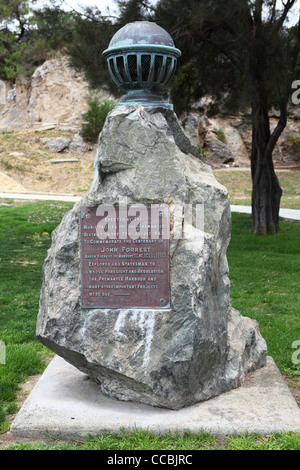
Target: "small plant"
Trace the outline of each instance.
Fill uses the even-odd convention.
[[[223,130],[219,129],[214,131],[217,136],[218,140],[225,144],[226,146],[227,142],[227,139],[225,134]]]
[[[80,133],[83,138],[86,142],[96,142],[105,122],[107,116],[110,111],[114,108],[115,104],[112,100],[106,100],[101,103],[99,101],[96,97],[91,97],[87,98],[88,108],[87,112],[83,114],[83,122],[82,127]]]
[[[291,136],[290,139],[291,145],[294,150],[300,149],[300,137]]]
[[[198,147],[200,159],[203,160],[205,160],[207,157],[207,153],[204,148],[200,145]]]
[[[2,162],[5,170],[7,171],[13,169],[13,165],[10,163],[2,159],[0,161]]]
[[[290,144],[290,145],[292,149],[295,153],[296,159],[299,160],[300,160],[300,137],[292,136],[291,136],[289,140]]]

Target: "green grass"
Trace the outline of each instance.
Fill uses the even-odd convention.
[[[217,180],[227,188],[231,200],[231,204],[251,206],[252,183],[250,170],[241,171],[229,170],[215,170],[214,173]],[[286,171],[276,170],[276,173],[279,179],[283,192],[281,200],[281,208],[300,209],[300,182],[299,171]]]
[[[0,205],[0,341],[5,342],[6,364],[0,364],[0,429],[6,429],[5,416],[16,411],[15,399],[19,389],[18,384],[25,381],[28,377],[44,370],[45,364],[45,356],[49,354],[48,350],[37,342],[35,336],[35,327],[42,277],[42,266],[47,250],[50,245],[50,235],[61,219],[62,215],[72,205],[60,203],[51,204],[47,203],[19,204],[14,204],[10,201],[6,201],[6,205]]]
[[[230,270],[231,292],[231,304],[244,315],[258,320],[261,333],[267,342],[269,355],[273,357],[282,372],[300,373],[300,367],[292,363],[292,355],[294,351],[292,347],[293,342],[300,339],[300,298],[299,294],[300,222],[280,222],[280,233],[274,236],[256,237],[250,234],[250,216],[243,214],[232,214],[233,221],[232,226],[232,240],[227,253]]]
[[[177,451],[224,450],[300,450],[300,437],[297,433],[289,432],[276,433],[266,436],[262,436],[254,434],[245,434],[238,436],[230,436],[220,439],[210,433],[201,431],[197,433],[192,433],[188,431],[181,435],[176,434],[156,435],[148,430],[136,430],[130,433],[122,432],[121,429],[119,433],[104,433],[82,441],[78,440],[70,443],[55,439],[37,442],[33,441],[12,444],[4,449],[7,450],[85,450],[116,451],[117,456],[119,451],[132,451],[133,456],[135,451],[166,451],[166,453],[171,453]]]
[[[3,200],[0,210],[0,340],[6,344],[6,364],[0,364],[0,433],[8,430],[7,416],[17,410],[16,400],[20,384],[30,376],[43,371],[51,352],[38,343],[35,337],[35,328],[42,277],[42,266],[51,241],[51,233],[61,220],[65,212],[72,207],[73,203],[49,202],[26,203]],[[230,271],[232,305],[244,315],[258,320],[261,332],[268,344],[268,354],[272,356],[281,371],[294,379],[300,376],[300,366],[292,363],[292,355],[295,351],[292,347],[293,342],[300,339],[299,267],[300,243],[300,222],[281,222],[279,234],[275,236],[255,237],[251,234],[251,219],[249,215],[233,213],[232,240],[227,252]],[[300,449],[300,435],[293,433],[284,433],[265,436],[247,435],[230,437],[220,440],[208,433],[200,432],[194,435],[188,432],[181,436],[155,436],[149,431],[135,431],[130,434],[103,434],[81,442],[66,443],[61,441],[17,443],[7,449],[90,449],[125,450],[231,449]]]

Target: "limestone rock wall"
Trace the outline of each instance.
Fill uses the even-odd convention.
[[[204,158],[206,162],[214,168],[227,167],[250,167],[250,162],[252,139],[252,126],[250,116],[245,114],[226,116],[217,115],[213,117],[208,117],[206,108],[203,106],[198,109],[196,105],[190,112],[181,116],[181,121],[185,130],[193,140],[195,144],[202,148]],[[291,138],[295,137],[300,138],[300,111],[296,108],[290,110],[286,128],[285,128],[276,145],[273,154],[273,160],[276,167],[288,164],[292,164],[299,165],[299,153],[295,152],[293,148]],[[278,122],[278,113],[274,111],[270,113],[271,119],[270,118],[271,129],[274,129]]]
[[[66,57],[59,57],[57,58],[48,60],[42,65],[37,68],[29,81],[24,81],[20,80],[13,86],[6,82],[0,81],[0,128],[5,129],[17,129],[52,124],[56,125],[81,123],[81,114],[87,109],[86,98],[89,93],[88,86],[83,77],[68,65],[68,61]],[[99,93],[99,98],[105,99],[105,93]]]

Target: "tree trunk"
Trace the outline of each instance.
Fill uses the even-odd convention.
[[[257,234],[277,233],[279,230],[279,213],[282,190],[278,179],[275,173],[272,157],[272,153],[276,143],[281,133],[285,126],[284,121],[284,111],[274,132],[271,134],[270,129],[270,125],[267,107],[264,107],[262,100],[256,99],[252,109],[252,150],[251,163],[252,185],[252,233]]]
[[[268,65],[266,58],[266,38],[270,39],[269,33],[266,37],[263,19],[263,0],[256,0],[253,4],[253,11],[248,16],[250,36],[250,54],[252,58],[252,149],[251,162],[252,184],[252,233],[257,234],[277,233],[279,229],[279,214],[282,191],[279,181],[274,171],[273,158],[273,152],[276,144],[287,123],[287,107],[290,94],[290,87],[294,71],[296,67],[299,52],[300,26],[299,21],[298,37],[292,53],[292,60],[284,82],[281,87],[280,75],[271,86],[277,89],[280,106],[280,116],[276,128],[271,132],[268,111],[270,107],[268,101],[270,97],[270,77],[266,72]],[[275,19],[276,2],[273,3],[272,20],[269,25],[273,27],[274,38],[278,36],[279,29],[281,28],[288,13],[296,0],[288,0],[279,19]]]
[[[278,233],[279,229],[279,213],[282,190],[278,179],[274,171],[272,159],[264,158],[264,155],[252,170],[252,180],[253,184],[252,191],[252,232],[256,234]]]

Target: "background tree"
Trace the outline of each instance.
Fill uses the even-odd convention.
[[[66,12],[60,8],[61,4],[61,0],[51,0],[51,6],[37,9],[38,4],[36,0],[0,0],[0,77],[5,80],[14,81],[23,76],[30,76],[34,71],[36,67],[44,62],[53,51],[62,50],[67,43],[71,42],[74,17],[73,13]]]
[[[148,0],[118,0],[117,2],[119,9],[118,22],[118,26],[121,27],[126,24],[135,21],[143,21],[151,19],[151,13],[153,10]]]
[[[52,52],[53,51],[64,51],[66,48],[72,41],[73,32],[76,19],[76,13],[73,11],[66,11],[61,8],[62,1],[52,0],[51,4],[42,8],[32,10],[32,23],[34,24],[35,42],[40,42],[42,48],[46,51]]]
[[[84,9],[83,13],[75,15],[75,21],[72,39],[68,49],[68,53],[70,58],[70,64],[77,70],[83,73],[91,88],[95,90],[100,88],[105,89],[112,93],[116,98],[124,94],[114,83],[109,74],[106,62],[102,55],[103,50],[107,48],[112,37],[120,28],[129,22],[145,20],[149,19],[153,10],[149,4],[149,0],[117,0],[119,11],[118,17],[103,14],[97,7],[89,7]]]
[[[288,30],[284,25],[296,0],[288,0],[284,3],[276,0],[228,0],[225,6],[223,0],[187,0],[183,3],[179,0],[160,0],[156,8],[155,20],[171,34],[177,46],[183,53],[178,71],[171,92],[174,97],[175,109],[179,113],[178,103],[186,108],[190,102],[204,95],[211,95],[223,111],[244,110],[250,109],[252,124],[252,150],[251,154],[252,194],[252,230],[254,234],[271,232],[276,233],[279,229],[279,212],[282,190],[274,169],[272,154],[275,146],[287,123],[287,106],[291,96],[291,85],[293,80],[300,48],[300,19],[297,27]],[[280,116],[276,128],[271,130],[269,112],[273,106],[279,110]],[[184,98],[177,100],[181,89],[184,93]]]
[[[71,66],[83,73],[90,87],[95,90],[100,88],[108,90],[115,96],[120,96],[120,91],[111,79],[109,75],[107,65],[102,53],[107,47],[112,37],[119,28],[115,22],[113,23],[111,17],[103,16],[97,7],[85,9],[83,14],[77,14],[75,17],[72,39],[68,47],[68,52]]]
[[[7,80],[13,80],[17,75],[28,72],[32,66],[28,60],[32,46],[30,35],[31,24],[30,21],[30,9],[36,0],[12,0],[8,2],[5,0],[0,0],[0,78]]]

